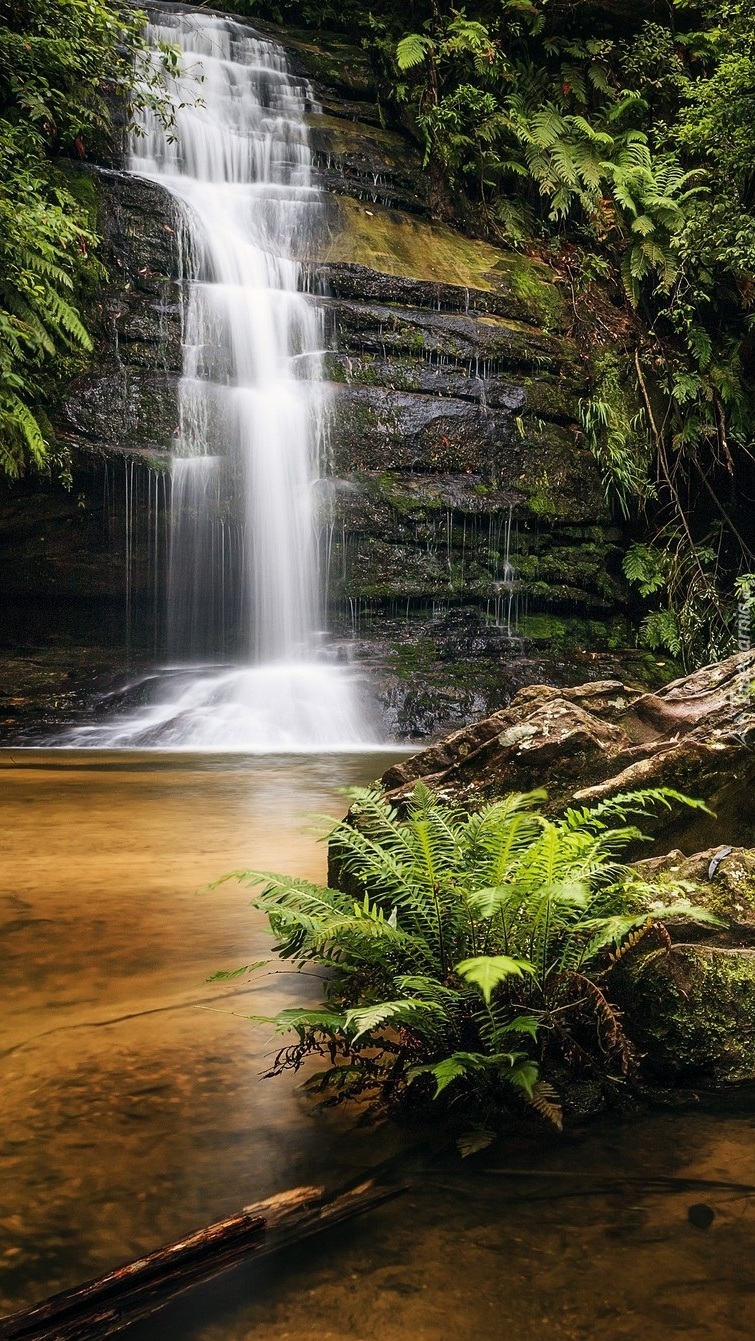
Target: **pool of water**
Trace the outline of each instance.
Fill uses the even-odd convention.
[[[318,985],[298,974],[279,972],[276,963],[247,982],[207,983],[213,971],[265,959],[272,945],[263,920],[248,907],[251,894],[234,880],[211,891],[207,886],[226,872],[256,867],[325,879],[326,856],[313,813],[343,814],[347,802],[337,789],[373,780],[397,755],[261,758],[0,751],[0,921],[2,941],[0,1052],[3,1121],[0,1142],[0,1312],[77,1282],[284,1187],[312,1180],[315,1169],[333,1177],[364,1161],[364,1137],[325,1144],[293,1081],[260,1078],[272,1047],[269,1029],[247,1019],[311,997]]]
[[[247,1018],[312,996],[318,984],[272,964],[249,981],[208,983],[211,972],[268,957],[270,940],[243,887],[233,881],[207,889],[224,872],[254,867],[324,878],[325,853],[309,815],[344,812],[342,787],[370,781],[397,755],[262,758],[0,751],[2,983],[0,1023],[0,1313],[90,1277],[281,1188],[318,1180],[334,1184],[402,1147],[405,1137],[313,1114],[290,1077],[261,1079],[271,1045],[268,1029]],[[130,1333],[134,1341],[284,1341],[451,1341],[494,1337],[574,1339],[751,1336],[755,1115],[669,1112],[623,1121],[605,1120],[558,1137],[536,1126],[465,1163],[446,1153],[428,1162],[404,1197],[284,1258],[242,1268]],[[706,1229],[689,1209],[701,1203],[714,1213]]]
[[[129,1333],[130,1341],[494,1341],[669,1341],[733,1341],[753,1336],[753,1250],[755,1246],[755,1133],[751,1117],[671,1112],[622,1122],[603,1122],[562,1138],[521,1136],[463,1164],[449,1156],[432,1162],[404,1197],[284,1258],[240,1270]]]

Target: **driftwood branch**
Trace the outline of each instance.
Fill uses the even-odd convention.
[[[321,1188],[301,1187],[244,1208],[241,1212],[205,1228],[74,1289],[57,1294],[42,1303],[0,1319],[0,1341],[92,1341],[112,1335],[161,1309],[179,1294],[234,1267],[247,1256],[273,1252],[366,1211],[404,1190],[403,1186],[383,1186],[370,1178],[329,1196]]]

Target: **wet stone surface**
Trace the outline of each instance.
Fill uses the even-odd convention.
[[[296,63],[315,77],[324,112],[309,115],[309,129],[328,204],[316,254],[306,259],[303,283],[326,313],[329,347],[325,361],[332,408],[321,522],[329,575],[326,602],[329,626],[361,643],[367,664],[374,665],[397,613],[407,609],[433,639],[445,615],[476,620],[482,639],[497,625],[526,640],[523,655],[510,648],[496,681],[497,654],[478,683],[467,682],[444,706],[435,684],[415,668],[417,690],[433,701],[430,711],[400,709],[407,733],[415,737],[447,728],[506,701],[529,661],[538,679],[561,684],[574,653],[632,647],[633,633],[610,625],[626,619],[627,595],[621,575],[622,538],[610,520],[595,464],[579,436],[578,405],[586,390],[585,368],[567,337],[564,297],[551,269],[534,258],[502,251],[428,217],[427,180],[416,149],[401,131],[380,128],[369,72],[360,53],[322,43],[311,34],[290,33]],[[87,314],[97,345],[92,366],[75,380],[55,416],[62,442],[72,450],[73,487],[68,495],[52,481],[34,485],[47,510],[27,535],[16,534],[3,515],[27,499],[27,485],[0,498],[2,561],[1,606],[35,652],[34,627],[85,627],[80,611],[92,604],[92,622],[127,656],[164,645],[166,467],[177,438],[177,383],[182,363],[180,318],[181,230],[174,201],[156,184],[112,168],[79,174],[99,214],[109,278]],[[528,644],[522,616],[541,615],[568,623]],[[439,636],[436,658],[450,667],[454,640]],[[412,649],[415,630],[408,626],[389,638]],[[215,445],[221,451],[226,427],[218,422]],[[463,659],[453,668],[462,679],[467,668]]]

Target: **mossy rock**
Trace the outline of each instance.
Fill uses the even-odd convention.
[[[508,301],[510,310],[526,321],[547,330],[562,330],[566,323],[564,299],[550,269],[539,261],[497,248],[488,243],[465,236],[443,224],[427,222],[412,215],[341,197],[331,215],[328,238],[318,246],[316,260],[328,263],[346,263],[394,277],[448,286],[463,291],[497,294]]]
[[[105,373],[101,368],[84,374],[71,386],[60,417],[60,430],[67,442],[114,456],[136,454],[149,459],[149,464],[162,459],[172,443],[177,424],[177,394],[178,378],[176,374],[133,369],[125,373],[121,368],[111,368]]]
[[[368,206],[379,205],[426,216],[429,210],[429,180],[416,149],[400,134],[358,120],[319,112],[308,115],[309,142],[312,153],[313,183],[336,196],[354,198]],[[328,213],[334,221],[341,216],[336,202],[331,202]]]
[[[674,947],[670,953],[648,954],[623,970],[621,980],[612,981],[612,994],[624,1010],[626,1029],[644,1055],[643,1068],[652,1080],[675,1084],[698,1082],[732,1083],[755,1080],[755,948],[735,948],[695,944]]]
[[[611,976],[611,994],[624,1011],[626,1027],[644,1055],[643,1068],[650,1079],[676,1083],[714,1082],[725,1083],[755,1080],[755,850],[722,846],[687,856],[679,849],[634,863],[638,873],[652,888],[642,899],[649,912],[678,899],[681,892],[694,904],[721,919],[718,927],[697,921],[693,916],[668,922],[673,946],[663,950],[651,931]]]
[[[543,372],[570,379],[574,369],[575,349],[569,341],[508,317],[431,310],[432,304],[409,308],[389,302],[353,301],[332,297],[319,299],[330,339],[342,353],[365,356],[445,370],[455,378],[461,374],[467,378],[464,394],[484,407],[484,392],[489,381],[509,383],[499,400],[507,409],[514,398],[523,406],[526,396],[511,396],[511,386],[515,379],[521,387],[526,375]],[[522,420],[520,435],[537,438],[548,431],[548,420]],[[442,374],[432,391],[443,395]],[[555,435],[564,431],[559,424],[552,424]]]
[[[316,30],[275,25],[255,18],[253,24],[255,28],[267,33],[294,54],[300,67],[314,80],[333,90],[344,93],[361,101],[376,98],[377,86],[366,53],[363,48],[332,32],[321,33]]]
[[[723,844],[688,856],[677,848],[662,856],[636,862],[635,867],[642,878],[658,888],[658,899],[668,899],[668,892],[681,883],[686,887],[691,901],[723,920],[725,929],[717,936],[727,944],[747,946],[755,943],[755,850]],[[693,923],[684,923],[679,934],[684,940],[696,939],[702,934],[710,937],[710,931],[701,932]]]

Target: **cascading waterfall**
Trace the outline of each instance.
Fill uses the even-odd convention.
[[[369,739],[350,671],[317,655],[320,624],[315,505],[318,470],[327,423],[327,401],[321,379],[322,314],[301,292],[301,257],[321,220],[320,197],[312,182],[305,112],[313,104],[310,86],[289,71],[284,51],[246,26],[217,14],[165,10],[150,25],[148,38],[181,46],[183,66],[175,128],[170,133],[149,109],[131,140],[130,170],[162,184],[179,203],[182,233],[184,358],[172,490],[168,608],[168,649],[174,672],[154,678],[155,702],[135,714],[78,732],[78,744],[266,750],[350,747]]]

